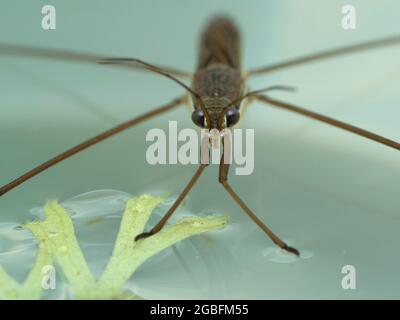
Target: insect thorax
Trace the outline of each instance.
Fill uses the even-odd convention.
[[[224,108],[231,102],[239,98],[243,92],[243,80],[242,82],[240,71],[236,69],[234,69],[222,64],[214,64],[206,68],[198,70],[194,75],[192,86],[193,90],[200,95],[207,109],[213,109]],[[198,107],[194,98],[193,104],[195,108]]]

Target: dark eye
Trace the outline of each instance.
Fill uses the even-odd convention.
[[[202,128],[206,127],[205,126],[204,118],[205,120],[204,112],[202,110],[198,109],[194,111],[191,116],[194,123],[195,124],[200,127]]]
[[[230,127],[236,124],[238,121],[240,117],[240,112],[235,108],[232,107],[228,109],[226,113],[226,118],[227,126]]]

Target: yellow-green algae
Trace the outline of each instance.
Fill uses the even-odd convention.
[[[135,242],[134,237],[143,232],[152,212],[164,199],[144,195],[128,200],[122,218],[118,234],[112,254],[101,276],[97,279],[92,275],[75,235],[73,222],[66,210],[56,201],[49,202],[44,206],[45,217],[44,221],[36,221],[23,225],[24,228],[29,229],[39,241],[36,261],[25,281],[21,284],[7,274],[0,264],[0,299],[40,299],[42,295],[42,268],[56,262],[65,276],[76,299],[141,299],[139,296],[125,293],[122,287],[140,265],[150,257],[181,240],[196,234],[221,228],[227,224],[227,216],[195,216],[186,218],[165,227],[155,235]]]

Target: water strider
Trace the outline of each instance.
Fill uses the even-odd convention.
[[[244,72],[241,67],[240,46],[240,37],[238,29],[233,21],[225,17],[218,17],[211,20],[206,26],[201,37],[197,69],[193,74],[171,68],[151,64],[135,58],[110,58],[92,54],[88,54],[62,50],[4,44],[0,44],[0,55],[21,56],[42,59],[52,59],[82,63],[93,63],[118,67],[147,70],[161,75],[175,82],[186,90],[188,94],[183,95],[166,104],[125,122],[99,134],[69,149],[38,166],[0,188],[0,196],[52,166],[87,148],[135,125],[187,103],[193,104],[192,120],[195,125],[202,128],[222,130],[233,127],[239,120],[244,102],[255,100],[314,119],[399,150],[400,144],[396,142],[368,131],[314,112],[292,104],[270,98],[264,92],[274,90],[290,90],[290,87],[276,86],[254,91],[247,90],[246,80],[250,77],[269,73],[339,56],[351,54],[386,46],[400,44],[400,35],[313,54]],[[228,179],[229,164],[225,162],[222,154],[219,166],[219,181],[231,197],[256,224],[260,227],[273,242],[281,248],[299,256],[298,250],[289,246],[268,228],[245,203],[229,184]],[[136,240],[153,235],[162,228],[189,192],[208,164],[200,164],[198,168],[179,196],[164,216],[150,231],[137,236]],[[184,83],[182,79],[191,80],[191,86]]]

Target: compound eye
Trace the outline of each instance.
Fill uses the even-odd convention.
[[[200,109],[194,110],[191,116],[193,123],[202,128],[206,127],[205,126],[205,119],[204,112]]]
[[[234,125],[238,122],[240,117],[240,112],[236,109],[237,108],[231,107],[226,111],[226,122],[228,127],[230,127]]]

